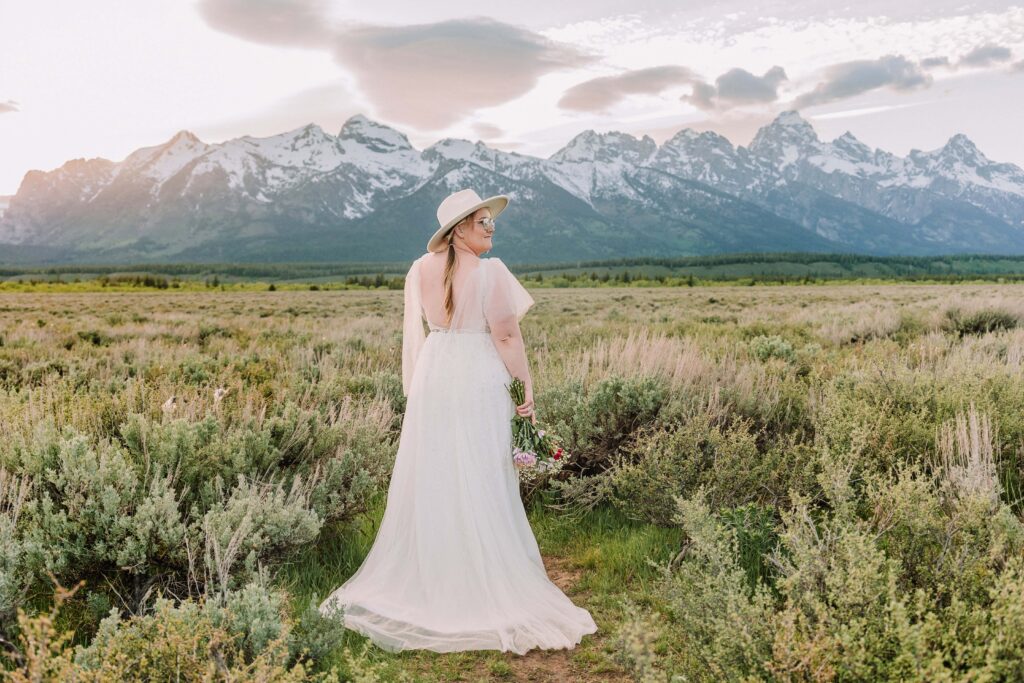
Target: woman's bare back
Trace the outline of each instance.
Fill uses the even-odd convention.
[[[447,252],[425,253],[420,268],[421,300],[428,323],[436,327],[448,327],[444,306],[444,271],[447,259]],[[452,282],[453,299],[456,304],[460,301],[460,295],[465,289],[464,284],[477,268],[482,266],[481,259],[456,252],[456,265]]]

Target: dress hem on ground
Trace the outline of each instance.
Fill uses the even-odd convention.
[[[576,629],[566,633],[564,621],[558,624],[546,624],[538,620],[535,624],[510,624],[468,631],[441,632],[385,616],[352,603],[342,610],[342,619],[346,627],[367,637],[383,650],[394,653],[406,650],[429,650],[442,653],[459,651],[496,650],[523,655],[534,649],[572,649],[582,641],[583,636],[595,633],[599,629],[586,610],[580,610],[585,617]]]

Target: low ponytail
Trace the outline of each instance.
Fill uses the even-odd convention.
[[[453,292],[452,285],[456,263],[456,257],[454,244],[455,234],[455,227],[472,217],[472,214],[458,221],[449,232],[448,239],[447,258],[443,277],[445,293],[444,296],[444,307],[446,315],[446,325],[450,324],[454,309]]]

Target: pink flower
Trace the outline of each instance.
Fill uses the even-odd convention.
[[[516,449],[513,459],[514,463],[518,468],[531,467],[535,465],[537,461],[536,455],[533,453],[528,451],[524,451]]]

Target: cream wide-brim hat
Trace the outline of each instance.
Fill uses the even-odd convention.
[[[449,195],[442,201],[437,210],[437,218],[440,225],[438,229],[428,241],[426,249],[430,252],[440,252],[447,248],[447,232],[458,222],[478,209],[486,207],[491,210],[491,219],[496,218],[508,204],[510,198],[506,195],[495,195],[482,200],[473,189],[463,189]]]

